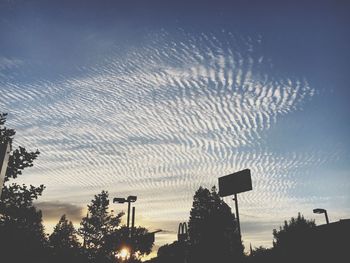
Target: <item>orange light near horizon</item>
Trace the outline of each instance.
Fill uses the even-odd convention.
[[[117,252],[116,257],[119,259],[126,260],[130,258],[130,249],[126,247],[123,248],[119,251]]]

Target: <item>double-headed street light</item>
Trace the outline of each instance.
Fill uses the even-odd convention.
[[[129,196],[126,198],[115,198],[113,199],[113,203],[123,203],[127,202],[128,204],[127,223],[127,227],[129,234],[130,232],[130,205],[131,203],[136,201],[137,200],[137,196]]]
[[[328,225],[329,223],[328,215],[326,210],[321,208],[315,208],[317,209],[313,209],[313,213],[319,214],[323,214],[323,213],[325,214],[326,222]]]
[[[132,239],[132,233],[134,226],[135,208],[134,206],[133,209],[133,214],[132,227],[132,231],[130,231],[130,205],[132,202],[136,202],[137,198],[137,196],[129,196],[126,198],[115,198],[113,199],[113,203],[123,203],[127,202],[128,204],[127,222],[128,238]],[[125,248],[120,251],[120,255],[122,258],[122,260],[129,259],[133,254],[133,250],[131,246],[129,250]]]

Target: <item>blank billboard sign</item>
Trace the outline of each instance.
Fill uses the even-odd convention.
[[[247,169],[228,175],[219,178],[219,194],[222,198],[223,197],[243,192],[252,190],[251,173],[249,169]]]

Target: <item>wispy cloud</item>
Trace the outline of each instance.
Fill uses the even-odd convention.
[[[25,63],[21,60],[17,58],[12,58],[4,57],[0,56],[0,71],[2,71],[12,69],[18,68],[22,65]],[[3,77],[2,75],[1,77]]]
[[[50,201],[46,201],[48,202],[38,202],[34,205],[42,211],[44,220],[50,222],[58,222],[61,216],[65,214],[70,221],[74,222],[80,222],[83,216],[83,208],[79,206],[69,203],[65,203],[57,201],[56,202]]]

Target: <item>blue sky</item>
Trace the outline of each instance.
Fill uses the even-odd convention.
[[[20,182],[46,185],[47,189],[37,205],[43,209],[48,230],[59,218],[59,212],[66,212],[76,223],[93,195],[106,188],[113,197],[138,194],[137,208],[139,223],[154,229],[160,228],[168,230],[158,236],[157,245],[175,240],[178,222],[187,221],[194,191],[201,185],[209,187],[217,183],[217,177],[247,168],[252,169],[253,191],[240,195],[243,238],[247,246],[271,245],[272,229],[299,212],[321,224],[324,219],[312,214],[312,209],[319,206],[328,209],[331,221],[349,217],[350,168],[349,133],[349,54],[349,5],[343,1],[292,2],[254,1],[188,1],[184,2],[146,1],[71,1],[0,1],[0,110],[9,113],[8,126],[17,129],[16,144],[40,150],[41,155],[36,164],[21,177]],[[114,206],[115,210],[126,208]]]

